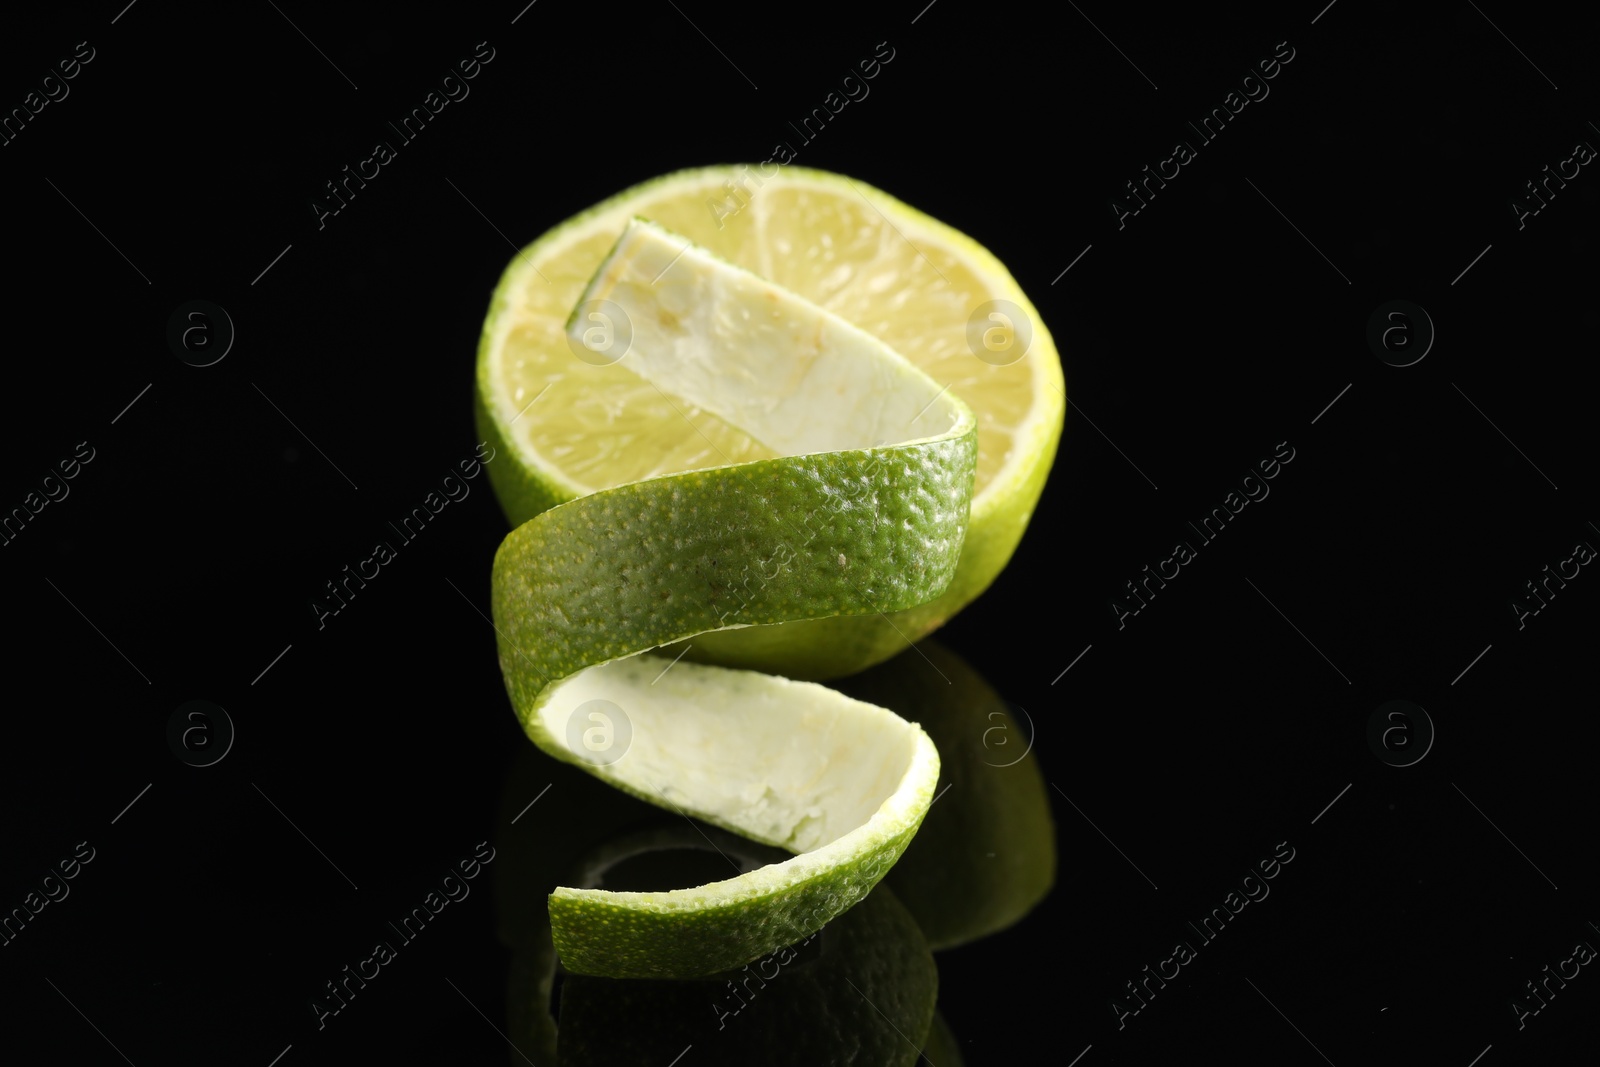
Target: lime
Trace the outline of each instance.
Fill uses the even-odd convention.
[[[557,965],[546,902],[549,893],[569,877],[586,851],[598,842],[629,832],[645,820],[677,819],[607,785],[573,765],[557,761],[533,745],[521,745],[515,754],[503,788],[501,808],[493,842],[497,858],[491,868],[499,939],[512,949],[512,972],[508,985],[507,1022],[517,1046],[510,1058],[525,1067],[524,1055],[539,1065],[555,1063],[556,1024],[550,1008]],[[570,812],[581,812],[581,818],[568,818]]]
[[[645,981],[570,975],[561,988],[557,1063],[562,1067],[627,1064],[669,1064],[691,1044],[696,1063],[738,1065],[867,1064],[906,1067],[916,1063],[933,1022],[938,980],[935,962],[915,922],[887,889],[880,887],[856,908],[834,920],[813,939],[780,949],[740,969],[696,981]]]
[[[799,855],[696,888],[657,893],[559,887],[548,897],[553,941],[569,971],[615,977],[692,977],[742,965],[815,930],[862,899],[904,851],[930,805],[940,762],[927,733],[890,712],[812,683],[639,653],[721,627],[819,618],[922,603],[947,588],[960,553],[976,461],[976,424],[971,410],[880,340],[827,311],[650,223],[626,226],[569,317],[574,350],[609,366],[628,364],[643,387],[674,393],[703,411],[732,413],[781,456],[630,481],[547,509],[511,532],[495,556],[493,611],[505,684],[526,732],[544,750],[639,798]]]
[[[496,838],[495,889],[502,938],[513,949],[507,988],[507,1027],[513,1064],[668,1063],[692,1042],[697,1063],[912,1063],[917,1036],[927,1030],[938,978],[925,939],[914,922],[885,886],[816,933],[736,970],[694,981],[618,980],[568,974],[561,980],[543,896],[555,885],[668,887],[693,881],[672,869],[672,858],[696,851],[711,865],[749,871],[774,860],[776,851],[643,804],[526,745],[507,777]],[[556,1002],[562,1022],[557,1055]]]
[[[693,660],[762,669],[808,680],[841,676],[881,661],[937,627],[985,589],[1008,561],[1031,516],[1056,451],[1066,406],[1059,358],[1045,324],[1002,264],[971,239],[866,184],[828,173],[789,166],[760,177],[734,166],[674,173],[625,191],[556,227],[522,250],[507,268],[493,296],[479,347],[476,401],[480,431],[502,458],[489,466],[492,483],[513,526],[560,504],[661,476],[775,459],[783,450],[749,423],[757,391],[681,394],[682,376],[652,379],[640,373],[659,352],[620,344],[598,308],[580,308],[586,288],[634,216],[647,218],[875,337],[977,413],[976,460],[964,538],[949,579],[916,600],[884,594],[855,599],[817,617],[733,618],[667,651]],[[813,397],[789,408],[804,422],[829,418]],[[772,571],[783,557],[760,553],[740,564]],[[647,321],[628,324],[660,341],[671,325]],[[726,609],[726,587],[749,579],[720,573]],[[583,312],[570,339],[566,327],[575,312]],[[656,525],[648,536],[671,536],[673,529]],[[609,358],[620,349],[647,359]]]
[[[931,802],[940,764],[933,744],[919,728],[878,707],[854,701],[819,685],[729,669],[683,663],[661,675],[672,661],[643,655],[582,672],[532,713],[526,728],[545,751],[579,761],[594,753],[580,741],[569,748],[565,722],[572,713],[599,717],[588,730],[613,730],[626,720],[631,734],[628,751],[611,763],[590,765],[591,772],[624,792],[797,854],[787,860],[689,889],[653,893],[558,886],[548,899],[554,944],[569,971],[616,977],[692,977],[743,965],[814,931],[861,900],[905,851]]]

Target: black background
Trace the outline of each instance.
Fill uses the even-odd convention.
[[[1600,532],[1591,446],[1597,182],[1589,165],[1520,229],[1510,201],[1582,140],[1597,146],[1592,23],[1558,7],[1439,5],[1423,14],[1352,0],[1271,8],[1066,5],[1043,23],[1032,5],[576,5],[313,8],[114,2],[5,17],[0,105],[9,110],[85,39],[95,58],[0,154],[8,267],[1,506],[9,512],[84,440],[95,458],[0,554],[6,615],[2,907],[87,839],[96,858],[0,955],[6,1060],[33,1063],[242,1063],[442,1060],[502,1064],[506,966],[486,891],[441,916],[443,927],[319,1033],[305,1002],[447,867],[490,835],[519,732],[499,677],[487,612],[489,563],[507,528],[485,479],[321,631],[308,602],[473,449],[472,372],[485,303],[514,246],[627,185],[685,166],[758,160],[883,40],[896,58],[794,161],[863,179],[970,234],[1003,260],[1032,298],[1061,349],[1071,405],[1052,479],[1011,567],[939,636],[1030,716],[1056,822],[1061,873],[1048,900],[1013,930],[940,956],[940,1009],[973,1065],[1042,1056],[1081,1063],[1540,1063],[1591,1058],[1599,981],[1589,966],[1520,1031],[1509,1002],[1582,939],[1600,945],[1593,853],[1593,584],[1587,567],[1519,629],[1511,598]],[[1279,841],[1296,850],[1271,890],[1120,1031],[1111,1000]],[[309,203],[481,40],[495,52],[470,89],[321,229]],[[1282,441],[1295,455],[1258,501],[1121,628],[1109,602]],[[1283,40],[1295,56],[1223,133],[1121,229],[1109,202]],[[164,339],[173,309],[197,298],[225,307],[238,334],[226,359],[203,369],[181,363]],[[226,707],[238,737],[222,763],[185,767],[167,746],[167,718],[192,698]],[[1367,746],[1368,716],[1393,698],[1425,707],[1437,736],[1422,762],[1394,769]],[[1438,336],[1420,363],[1391,367],[1365,339],[1373,309],[1399,298],[1425,307]],[[540,818],[582,819],[552,794]]]

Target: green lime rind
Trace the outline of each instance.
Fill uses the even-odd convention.
[[[923,603],[886,613],[806,620],[704,634],[684,655],[687,661],[773,671],[797,679],[825,680],[846,676],[907,651],[913,642],[938,629],[986,590],[1010,559],[1024,535],[1056,456],[1062,424],[1059,420],[1040,446],[1037,460],[1021,476],[1014,500],[1025,504],[991,509],[981,522],[975,514],[967,529],[953,580],[940,595]],[[683,648],[681,642],[662,651],[674,656]]]
[[[592,494],[542,513],[509,534],[496,554],[493,571],[493,616],[500,633],[500,661],[515,705],[526,724],[548,685],[590,667],[729,625],[781,622],[893,611],[933,599],[948,586],[961,551],[976,455],[975,423],[969,415],[945,437],[908,445],[773,459],[652,479]]]
[[[799,853],[789,859],[699,887],[665,892],[626,892],[558,886],[547,900],[554,945],[569,972],[622,978],[691,978],[738,967],[814,932],[862,900],[898,860],[916,834],[933,801],[939,773],[938,753],[927,733],[882,708],[856,701],[820,685],[731,669],[683,664],[651,682],[671,661],[640,656],[608,665],[612,680],[632,695],[635,721],[647,719],[639,701],[654,689],[663,700],[695,699],[726,710],[681,732],[698,738],[693,745],[742,743],[736,733],[761,733],[804,778],[828,775],[830,762],[866,756],[865,773],[883,778],[884,799],[872,791],[870,809],[829,825],[825,799],[803,800],[798,807],[812,811],[794,826],[780,818],[776,829],[760,824],[742,808],[719,812],[713,802],[699,804],[671,779],[651,792],[660,761],[625,754],[612,764],[584,764],[537,715],[530,719],[530,736],[550,754],[574,762],[620,790],[681,815],[692,815],[743,837]],[[753,801],[741,787],[729,789],[736,803],[763,807],[773,788],[757,786],[763,797]],[[833,790],[851,787],[835,776]],[[633,745],[643,743],[636,729]]]
[[[852,197],[865,195],[885,217],[932,232],[1001,285],[996,292],[1020,306],[1033,324],[1039,371],[1035,385],[1043,413],[1011,446],[1020,458],[974,507],[953,580],[934,597],[920,604],[862,614],[775,621],[705,633],[691,644],[682,641],[667,648],[668,656],[686,652],[685,660],[776,672],[792,678],[821,680],[849,675],[886,659],[944,623],[985,590],[1005,566],[1026,529],[1057,452],[1065,415],[1065,386],[1054,342],[1041,316],[1000,261],[971,238],[866,183],[810,168],[789,166],[774,181],[837,187]],[[520,414],[488,401],[499,393],[493,350],[502,324],[514,313],[522,287],[546,283],[533,266],[549,251],[606,216],[644,203],[659,192],[704,181],[714,190],[746,170],[736,165],[685,169],[628,188],[553,227],[522,249],[506,266],[490,300],[478,347],[474,412],[479,436],[507,460],[487,465],[492,488],[513,527],[578,495],[556,472],[542,472],[520,459],[512,431]]]
[[[501,423],[487,411],[483,390],[474,390],[474,416],[478,438],[491,449],[487,454],[492,460],[484,465],[492,488],[504,511],[517,522],[516,516],[531,517],[571,499],[554,488],[553,484],[538,477],[526,466],[517,462]],[[495,301],[502,304],[505,298],[497,293]],[[499,457],[503,462],[492,462]]]
[[[668,818],[682,820],[615,788],[570,763],[558,761],[535,745],[518,745],[506,779],[493,842],[497,856],[493,866],[498,938],[510,948],[549,947],[550,939],[546,900],[551,891],[566,880],[582,855],[598,841],[621,836],[643,821]],[[582,811],[582,818],[567,818],[570,811]]]
[[[649,225],[629,228],[595,275],[590,290],[654,256],[694,264],[724,322],[779,307],[794,325],[765,331],[766,346],[735,334],[700,354],[735,372],[791,374],[783,338],[830,338],[802,385],[819,395],[868,387],[885,390],[875,414],[911,431],[911,409],[942,403],[943,433],[871,447],[843,447],[646,479],[583,496],[540,512],[506,537],[495,557],[491,594],[502,674],[524,730],[540,748],[642,799],[801,855],[790,860],[695,889],[645,894],[559,887],[548,897],[553,941],[569,971],[616,977],[690,977],[736,967],[816,930],[863,898],[903,853],[931,803],[939,756],[925,732],[886,711],[816,685],[747,671],[687,663],[657,689],[673,665],[638,655],[671,642],[728,627],[879,613],[925,603],[950,586],[965,535],[977,462],[977,422],[969,408],[872,336],[723,260],[678,248]],[[671,314],[654,282],[615,292],[641,327]],[[839,432],[790,440],[866,444],[860,427],[835,426]],[[658,337],[651,359],[664,358],[672,341]],[[618,722],[633,745],[612,749]],[[749,767],[760,767],[760,778],[733,782]],[[600,729],[606,758],[588,745]],[[583,716],[603,724],[581,735]],[[712,392],[738,390],[711,377]]]
[[[888,838],[856,852],[840,865],[821,867],[774,892],[764,888],[787,864],[764,867],[765,878],[747,875],[691,890],[645,894],[559,888],[548,899],[553,942],[563,963],[573,972],[622,978],[691,978],[739,967],[812,934],[865,899],[906,849],[921,819]],[[671,904],[647,908],[645,898],[676,898]]]
[[[748,870],[783,859],[781,853],[713,828],[700,827],[649,806],[565,765],[554,763],[534,746],[525,746],[516,760],[508,782],[496,837],[495,892],[502,940],[513,948],[507,991],[507,1025],[513,1063],[556,1064],[557,1024],[552,1006],[559,964],[545,902],[549,891],[566,880],[588,887],[612,881],[617,864],[651,853],[701,852],[710,863]],[[562,809],[583,811],[584,819],[542,818],[527,811],[528,800],[549,790]],[[650,1020],[635,1018],[630,1022],[644,1026]]]
[[[507,1030],[513,1042],[508,1051],[513,1067],[525,1067],[530,1060],[541,1067],[556,1062],[556,1023],[550,1007],[558,963],[547,911],[547,897],[596,841],[624,834],[642,820],[673,818],[565,763],[557,762],[533,745],[519,745],[507,775],[494,837],[496,858],[490,869],[499,939],[511,950],[506,1009]],[[582,811],[582,818],[566,818],[569,811]]]
[[[630,981],[576,975],[566,978],[561,993],[557,1063],[563,1067],[668,1064],[690,1044],[696,1064],[783,1067],[822,1064],[854,1064],[908,1067],[917,1061],[923,1038],[933,1026],[939,979],[935,962],[916,923],[888,890],[880,886],[856,908],[836,918],[809,945],[781,948],[741,969],[693,981]]]
[[[508,1062],[518,1067],[535,1064],[639,1064],[661,1067],[693,1043],[697,1063],[712,1065],[856,1063],[909,1065],[916,1059],[911,1045],[925,1027],[924,1055],[940,1067],[959,1067],[939,1018],[924,1022],[937,994],[937,971],[923,933],[886,886],[880,884],[867,899],[794,948],[785,947],[737,971],[688,981],[610,979],[568,974],[560,985],[560,1055],[552,995],[558,970],[545,896],[558,883],[606,884],[617,864],[643,852],[668,848],[700,851],[748,870],[772,859],[770,851],[709,827],[704,835],[680,817],[640,803],[529,745],[515,756],[507,778],[495,840],[494,887],[502,939],[512,949],[507,986]],[[889,1022],[861,1000],[863,994],[889,1016]],[[566,811],[582,811],[583,818],[565,818]]]

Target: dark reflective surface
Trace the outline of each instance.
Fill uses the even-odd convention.
[[[890,892],[881,888],[815,936],[816,952],[782,950],[728,975],[695,982],[623,981],[569,975],[560,991],[558,1063],[577,1065],[668,1062],[690,1045],[711,1064],[800,1064],[865,1062],[908,1066],[917,1061],[932,1024],[938,977],[932,955],[914,922]]]
[[[1599,514],[1589,377],[1596,222],[1594,11],[1308,5],[1265,9],[822,4],[771,13],[705,0],[624,10],[548,3],[385,11],[117,2],[8,11],[0,177],[9,211],[0,570],[7,625],[0,787],[0,1062],[35,1064],[548,1064],[679,1025],[646,1001],[691,997],[683,1023],[713,1028],[650,1062],[688,1067],[764,1039],[829,1061],[849,1029],[820,1014],[838,991],[782,970],[728,1024],[683,989],[586,991],[560,979],[544,928],[544,895],[597,849],[677,818],[533,757],[499,679],[487,575],[506,523],[482,476],[446,500],[443,479],[475,461],[470,382],[488,296],[515,248],[608,194],[682,166],[774,156],[865,180],[973,236],[1009,266],[1061,348],[1071,403],[1055,469],[1008,570],[936,637],[983,685],[932,648],[849,685],[945,731],[946,787],[889,889],[936,952],[938,990],[923,1059],[932,1063],[1544,1064],[1593,1060],[1595,914],[1592,675]],[[222,310],[179,346],[167,337],[174,313],[198,300]],[[841,79],[883,41],[896,57],[848,99]],[[705,873],[616,866],[614,876],[671,884]],[[1389,323],[1373,342],[1374,313],[1403,303],[1423,311]],[[391,527],[421,507],[432,516],[413,538]],[[1397,700],[1426,712],[1400,721],[1373,715]],[[930,686],[962,697],[946,724]],[[831,931],[841,959],[869,944]]]
[[[1045,785],[1033,752],[1033,725],[1024,709],[1010,707],[966,662],[932,638],[884,664],[835,684],[842,692],[889,708],[926,729],[942,757],[939,793],[915,839],[885,880],[905,902],[935,948],[951,948],[1009,927],[1026,915],[1052,887],[1057,867],[1055,836]]]
[[[519,1045],[565,1064],[665,1063],[691,1046],[711,1063],[915,1063],[924,1044],[950,1041],[946,1029],[933,1026],[938,975],[923,927],[886,884],[818,933],[727,974],[689,981],[618,980],[567,974],[552,946],[544,897],[558,885],[617,890],[664,891],[719,881],[789,856],[625,796],[578,770],[529,747],[517,757],[505,786],[495,885],[501,933],[514,950],[507,999],[508,1031]],[[521,823],[522,798],[558,785],[578,819]],[[973,913],[994,909],[990,899],[965,899],[940,913],[960,923]],[[924,888],[913,869],[903,883],[926,900],[939,899],[940,885]],[[942,649],[933,649],[949,669],[971,672]],[[959,828],[947,828],[945,846],[961,849]],[[904,669],[898,661],[875,675],[885,681]]]

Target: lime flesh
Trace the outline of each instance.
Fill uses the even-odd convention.
[[[857,615],[767,622],[709,632],[668,650],[696,660],[815,679],[843,676],[881,661],[942,624],[985,589],[1008,561],[1028,523],[1055,454],[1066,405],[1060,365],[1049,331],[1004,267],[971,239],[861,182],[792,166],[763,177],[744,211],[721,212],[736,178],[755,188],[743,167],[717,167],[672,174],[621,193],[544,235],[512,261],[495,293],[480,344],[477,399],[479,429],[508,459],[490,466],[491,479],[513,525],[558,504],[610,487],[667,474],[775,458],[775,450],[722,410],[697,404],[642,377],[624,361],[602,365],[575,357],[565,327],[596,271],[634,217],[645,217],[875,336],[977,412],[977,460],[967,529],[950,583],[919,604],[902,605],[883,599]],[[972,324],[992,301],[1007,301],[1019,313],[1016,356],[979,358]]]

